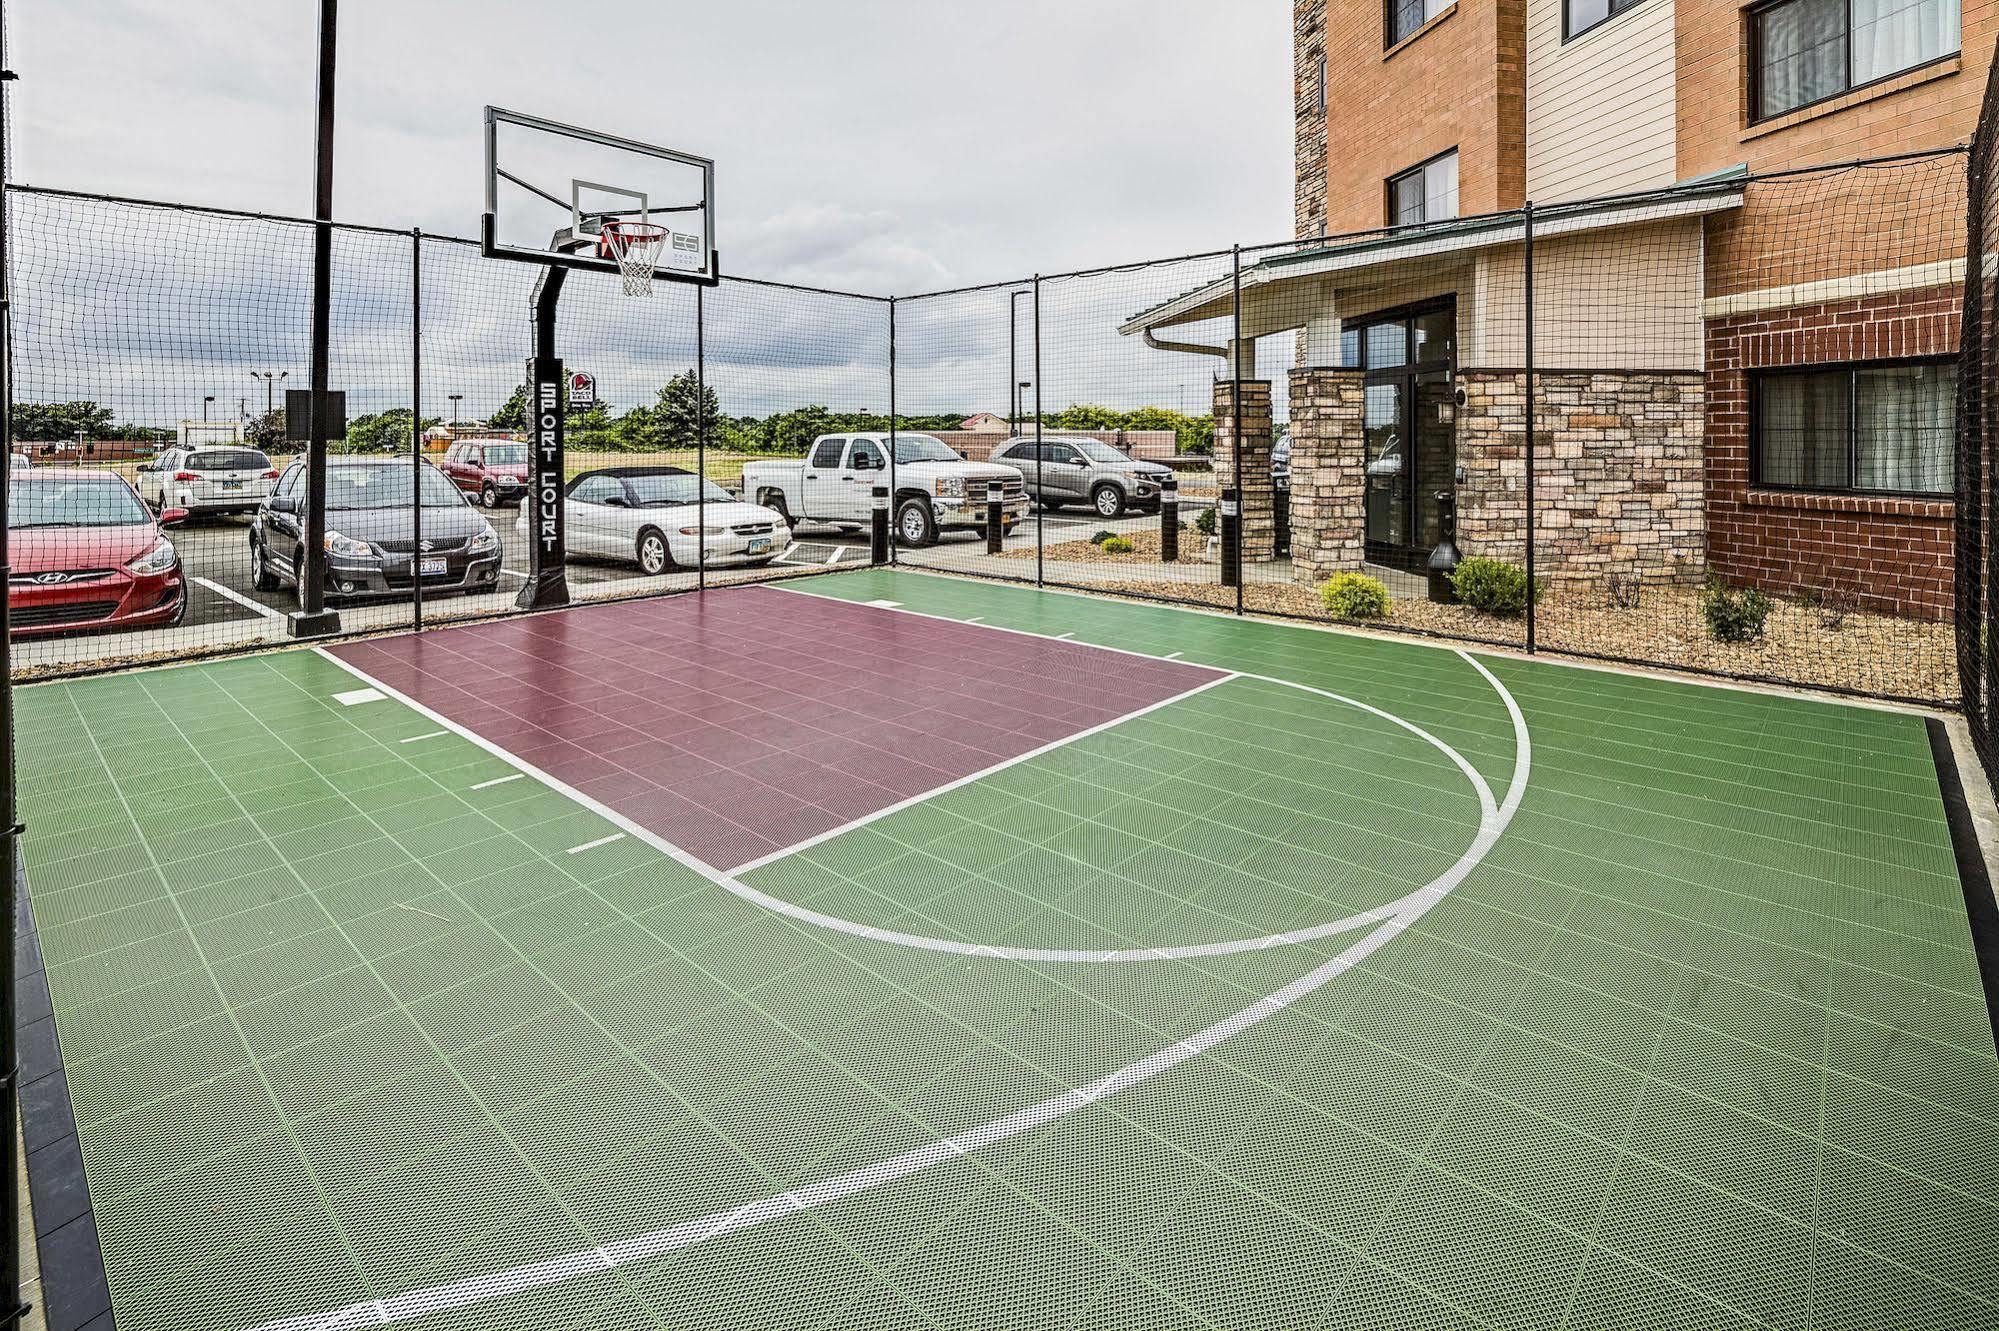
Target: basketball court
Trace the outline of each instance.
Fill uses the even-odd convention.
[[[51,1302],[100,1278],[121,1329],[422,1327],[1990,1327],[1999,1314],[1999,1068],[1932,736],[1921,716],[905,572],[874,569],[18,690],[28,884],[52,1017],[24,1072],[37,1208],[89,1207],[101,1247],[48,1274]]]

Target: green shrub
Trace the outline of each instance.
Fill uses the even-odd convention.
[[[1523,568],[1508,562],[1485,557],[1472,557],[1462,561],[1451,577],[1458,599],[1475,610],[1502,617],[1518,617],[1526,611],[1528,596],[1528,578]],[[1536,584],[1533,593],[1537,604],[1544,590],[1544,584]]]
[[[1201,535],[1210,537],[1215,535],[1217,530],[1217,509],[1211,505],[1204,508],[1195,519],[1194,526]]]
[[[1109,530],[1099,530],[1090,539],[1090,543],[1101,546],[1110,540],[1115,539],[1117,534]]]
[[[1383,583],[1374,577],[1354,572],[1337,574],[1321,586],[1321,594],[1326,610],[1331,617],[1345,621],[1377,619],[1385,617],[1389,608],[1389,598]]]
[[[1098,543],[1101,549],[1108,554],[1129,554],[1135,550],[1135,545],[1130,539],[1120,536],[1112,535]]]
[[[1720,642],[1741,643],[1754,641],[1762,637],[1771,605],[1767,596],[1755,589],[1735,589],[1715,578],[1703,590],[1700,601],[1702,613],[1711,636]]]

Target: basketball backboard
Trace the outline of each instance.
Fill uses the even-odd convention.
[[[481,242],[486,255],[619,273],[604,224],[656,226],[666,230],[653,272],[654,279],[713,283],[718,280],[713,207],[713,161],[692,154],[489,106],[485,112],[487,183]]]

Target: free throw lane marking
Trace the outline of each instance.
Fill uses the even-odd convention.
[[[399,744],[406,744],[423,741],[448,735],[450,731],[440,729],[413,736],[403,738],[398,741]]]
[[[1496,807],[1486,798],[1479,834],[1461,858],[1431,883],[1372,914],[1376,926],[1336,956],[1305,975],[1205,1029],[1096,1080],[980,1126],[826,1180],[619,1241],[453,1282],[410,1290],[388,1298],[366,1300],[340,1308],[261,1324],[252,1331],[322,1331],[399,1323],[553,1285],[660,1256],[897,1181],[984,1147],[1042,1127],[1158,1076],[1254,1026],[1326,985],[1416,924],[1478,865],[1510,824],[1524,794],[1531,768],[1531,743],[1524,717],[1510,693],[1475,656],[1456,652],[1497,690],[1512,722],[1516,744],[1515,768],[1505,796]]]
[[[568,849],[565,854],[574,855],[624,839],[627,833],[617,832]]]
[[[526,774],[518,771],[513,773],[495,778],[475,784],[470,789],[477,791],[520,780],[525,778]]]
[[[250,610],[267,619],[282,621],[287,617],[283,614],[225,586],[203,577],[190,575],[190,580],[236,604]]]

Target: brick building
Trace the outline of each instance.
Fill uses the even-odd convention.
[[[1999,21],[1999,0],[1333,0],[1295,0],[1296,246],[1245,262],[1238,326],[1232,281],[1188,292],[1127,322],[1126,334],[1221,328],[1214,352],[1255,383],[1259,339],[1296,347],[1290,377],[1296,564],[1304,579],[1362,561],[1415,566],[1437,539],[1439,495],[1455,496],[1465,550],[1518,559],[1524,554],[1528,217],[1531,200],[1537,563],[1554,576],[1723,577],[1786,594],[1839,590],[1880,608],[1931,617],[1950,613],[1954,365],[1964,269],[1962,153],[1816,173],[1809,169],[1961,145],[1971,134]],[[1256,415],[1244,415],[1246,554],[1269,486]]]

